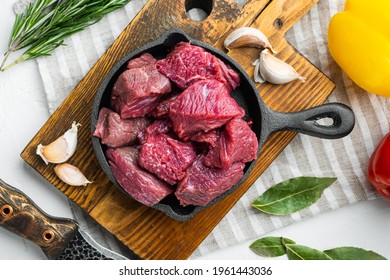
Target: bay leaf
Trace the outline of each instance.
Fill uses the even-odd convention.
[[[331,258],[325,253],[316,249],[301,245],[293,244],[285,244],[287,256],[289,260],[331,260]]]
[[[252,251],[258,255],[265,257],[277,257],[286,254],[286,249],[282,242],[282,237],[264,237],[253,242],[249,247]],[[284,243],[287,244],[294,244],[296,243],[292,240],[285,238],[283,238]]]
[[[298,177],[286,180],[271,187],[255,200],[251,205],[252,206],[263,212],[276,215],[284,215],[293,213],[309,206],[316,202],[321,196],[324,190],[337,180],[337,178],[329,177]]]
[[[386,260],[386,258],[380,255],[375,252],[366,250],[361,248],[353,247],[337,247],[339,248],[335,248],[324,251],[324,253],[330,257],[335,260]]]

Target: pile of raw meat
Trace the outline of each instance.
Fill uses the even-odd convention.
[[[136,200],[148,206],[154,205],[173,192],[182,206],[193,205],[203,206],[235,185],[243,177],[245,164],[257,158],[258,139],[244,118],[245,112],[229,94],[240,84],[240,77],[236,72],[212,54],[197,46],[183,42],[176,45],[164,59],[156,60],[151,54],[147,53],[129,61],[126,69],[118,78],[112,90],[110,108],[101,108],[94,135],[100,139],[101,143],[107,146],[106,155],[114,176],[119,184]]]

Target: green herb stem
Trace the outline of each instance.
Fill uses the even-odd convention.
[[[8,49],[7,51],[4,55],[4,57],[0,65],[0,71],[3,72],[3,68],[8,58],[11,53],[10,49],[9,51]]]
[[[0,69],[0,72],[3,72],[16,65],[21,62],[28,60],[28,56],[26,55],[22,55],[21,57],[5,67]]]
[[[43,56],[51,55],[52,51],[63,44],[64,39],[72,35],[101,20],[103,16],[127,4],[131,0],[38,0],[28,5],[23,13],[16,16],[14,24],[9,41],[8,48],[0,67],[0,71],[2,72],[23,61]],[[4,66],[11,53],[17,50],[27,48],[22,56],[12,63],[5,67]]]

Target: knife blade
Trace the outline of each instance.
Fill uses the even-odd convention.
[[[46,213],[42,210],[25,194],[19,190],[11,186],[0,179],[0,226],[10,231],[31,241],[40,247],[48,259],[67,260],[127,260],[127,258],[104,247],[95,242],[91,236],[81,230],[77,222],[71,219],[54,217]]]

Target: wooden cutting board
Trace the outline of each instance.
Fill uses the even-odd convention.
[[[275,49],[279,52],[278,57],[294,66],[301,75],[307,77],[307,83],[295,82],[279,86],[267,84],[259,85],[259,93],[267,105],[273,109],[281,111],[296,111],[322,104],[334,88],[334,84],[291,46],[284,38],[285,33],[314,5],[320,0],[249,0],[244,7],[239,7],[234,0],[150,0],[116,40],[113,44],[44,125],[23,151],[21,155],[23,159],[62,192],[75,202],[98,222],[143,259],[187,259],[198,246],[292,139],[296,133],[284,132],[274,134],[263,147],[257,164],[248,178],[235,192],[222,201],[196,215],[192,220],[184,222],[175,221],[159,211],[146,207],[123,195],[109,180],[100,167],[94,154],[91,142],[90,116],[93,99],[99,85],[114,63],[127,53],[142,45],[158,38],[167,30],[173,28],[181,29],[190,35],[223,50],[223,40],[233,29],[243,26],[252,26],[260,29],[268,36]],[[52,164],[46,165],[35,153],[38,143],[48,144],[66,131],[74,120],[81,123],[78,146],[75,154],[68,162],[80,168],[87,177],[94,182],[86,187],[73,187],[60,182],[54,173]],[[240,48],[227,53],[240,63],[250,76],[254,76],[252,63],[258,56],[259,50],[251,48]],[[190,20],[186,11],[192,8],[200,8],[211,13],[206,19],[198,22]]]

